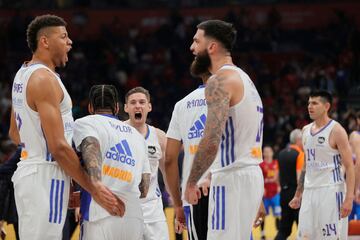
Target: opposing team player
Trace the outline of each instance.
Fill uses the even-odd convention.
[[[148,156],[150,164],[151,174],[149,191],[146,198],[142,199],[141,203],[144,219],[144,240],[168,240],[169,238],[168,227],[163,210],[162,197],[158,182],[158,170],[159,168],[164,176],[165,174],[164,167],[165,157],[166,137],[163,131],[150,125],[146,124],[147,117],[148,113],[153,109],[150,100],[150,95],[148,91],[142,87],[135,87],[127,92],[125,96],[125,102],[124,111],[129,114],[129,119],[125,122],[136,128],[145,139],[148,149]]]
[[[214,74],[208,79],[205,91],[205,97],[207,104],[207,117],[204,133],[195,156],[191,172],[186,187],[185,199],[192,204],[197,204],[200,192],[196,184],[200,178],[213,162],[211,180],[209,203],[208,234],[206,239],[250,239],[252,226],[260,206],[264,188],[264,181],[259,165],[262,161],[262,152],[263,109],[260,97],[252,81],[246,73],[233,64],[231,54],[236,38],[236,31],[231,24],[218,20],[209,20],[199,24],[191,47],[195,58],[205,58],[205,65],[197,75],[203,74],[206,70]]]
[[[143,220],[140,199],[146,197],[148,190],[150,178],[150,168],[147,153],[147,148],[144,138],[140,135],[136,129],[121,121],[116,117],[119,110],[118,95],[114,86],[110,85],[94,85],[90,91],[90,96],[89,111],[92,115],[84,117],[75,121],[73,139],[76,147],[81,153],[85,168],[93,180],[100,181],[125,202],[126,211],[123,217],[116,216],[112,216],[95,202],[91,201],[91,196],[83,192],[81,198],[81,213],[84,220],[82,228],[82,232],[84,239],[106,239],[110,240],[114,239],[138,240],[142,239],[143,229]]]
[[[350,214],[354,197],[354,189],[355,179],[350,147],[346,131],[339,123],[329,117],[328,113],[331,107],[332,101],[332,97],[330,93],[321,90],[310,93],[308,105],[309,116],[314,121],[303,128],[302,142],[305,154],[305,158],[304,167],[301,174],[296,192],[294,197],[289,204],[292,208],[300,208],[299,216],[298,239],[347,239],[348,221],[347,216]],[[344,176],[343,167],[345,170],[346,180]]]
[[[12,94],[12,110],[9,134],[13,141],[22,146],[21,160],[12,179],[14,184],[16,204],[19,216],[19,234],[21,239],[61,239],[63,227],[68,206],[69,190],[69,175],[88,191],[99,204],[112,214],[123,215],[121,203],[100,181],[92,181],[81,167],[75,151],[71,147],[73,132],[73,123],[71,99],[55,69],[57,67],[64,67],[68,59],[67,53],[70,51],[72,43],[66,30],[66,23],[62,18],[52,15],[37,16],[27,27],[27,39],[28,45],[33,54],[31,61],[25,62],[17,72],[13,83]]]

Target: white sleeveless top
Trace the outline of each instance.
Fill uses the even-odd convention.
[[[169,125],[167,133],[167,137],[180,141],[182,141],[184,149],[184,156],[182,169],[181,184],[183,205],[189,205],[184,198],[184,192],[188,178],[189,177],[195,154],[197,152],[198,146],[203,135],[205,127],[207,112],[207,106],[204,93],[205,85],[201,85],[196,89],[179,101],[175,105]],[[198,182],[198,185],[208,173],[208,170]]]
[[[140,194],[139,185],[141,181],[143,173],[150,173],[150,168],[147,153],[147,147],[143,136],[134,128],[111,115],[101,114],[94,114],[76,120],[74,130],[74,142],[77,150],[80,150],[80,146],[83,140],[87,137],[93,137],[97,139],[100,145],[101,155],[103,159],[101,173],[102,171],[101,182],[124,201],[126,208],[124,217],[143,219],[140,200]],[[109,213],[94,201],[90,195],[84,191],[82,195],[81,212],[85,220],[90,221],[95,221],[109,216]]]
[[[344,175],[343,171],[341,167],[341,157],[338,150],[334,149],[330,146],[329,141],[330,134],[333,128],[337,123],[335,120],[331,120],[321,129],[315,133],[311,133],[311,128],[314,123],[309,124],[304,127],[302,138],[303,145],[305,154],[306,168],[304,187],[307,188],[324,187],[344,183]]]
[[[244,86],[244,95],[241,101],[229,109],[229,116],[220,143],[214,165],[213,164],[212,172],[222,171],[227,169],[258,165],[262,162],[263,121],[263,107],[261,99],[255,86],[248,75],[241,69],[235,66],[229,65],[224,65],[221,69],[227,69],[236,71],[239,75],[239,81],[242,81]]]
[[[151,173],[150,184],[148,193],[146,197],[141,199],[142,207],[143,211],[144,221],[146,223],[150,222],[163,221],[165,220],[165,216],[163,212],[162,195],[158,182],[158,174],[159,162],[163,155],[163,153],[157,135],[156,130],[153,126],[147,125],[148,129],[147,135],[145,136],[145,140],[147,145],[148,151],[148,156],[150,167]]]
[[[33,72],[43,67],[53,74],[58,81],[64,96],[60,106],[61,115],[64,126],[64,134],[67,141],[71,146],[72,141],[74,120],[72,114],[72,104],[71,99],[59,76],[45,65],[38,63],[27,66],[24,64],[17,72],[13,83],[12,92],[12,99],[13,107],[17,128],[19,131],[22,148],[21,160],[26,160],[26,164],[31,163],[41,163],[54,161],[48,148],[44,133],[42,129],[39,114],[30,108],[27,102],[26,92],[28,81]]]

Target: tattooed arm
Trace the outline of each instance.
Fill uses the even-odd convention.
[[[205,96],[207,103],[208,110],[203,139],[200,141],[198,150],[195,156],[191,172],[188,181],[188,185],[195,186],[197,182],[206,170],[210,167],[214,160],[217,153],[222,134],[224,130],[226,121],[228,119],[230,100],[230,95],[225,87],[225,82],[227,79],[227,73],[220,73],[209,78],[205,91]]]
[[[141,198],[145,198],[147,195],[149,189],[150,181],[150,175],[152,174],[148,173],[143,173],[142,175],[142,179],[139,185],[139,189],[141,194],[140,197]]]
[[[97,139],[93,137],[86,137],[81,143],[80,148],[85,165],[85,168],[87,172],[91,179],[92,180],[96,180],[100,181],[101,179],[101,169],[102,161],[101,154],[100,145]]]

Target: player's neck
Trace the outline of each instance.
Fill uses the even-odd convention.
[[[148,129],[147,125],[144,121],[144,123],[138,123],[134,122],[129,119],[128,121],[127,119],[127,123],[131,125],[133,127],[137,129],[137,131],[145,137],[147,135]]]
[[[234,65],[232,61],[232,59],[230,55],[226,55],[228,56],[216,56],[212,57],[211,62],[212,62],[210,72],[213,74],[215,74],[219,69],[225,65]]]
[[[326,115],[320,117],[314,121],[316,129],[317,128],[321,128],[327,124],[328,124],[331,119],[332,118],[330,118]]]
[[[37,53],[34,53],[32,58],[30,62],[28,63],[29,65],[34,64],[40,63],[46,66],[51,69],[51,70],[55,72],[55,67],[54,63],[49,59],[51,58],[47,58],[47,57]]]

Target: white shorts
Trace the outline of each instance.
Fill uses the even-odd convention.
[[[123,218],[114,216],[110,216],[93,222],[83,221],[81,228],[80,240],[143,240],[143,220],[138,218]]]
[[[169,235],[168,226],[166,221],[157,221],[159,222],[144,223],[144,230],[143,239],[146,240],[169,240]]]
[[[345,196],[345,187],[343,184],[334,186],[315,188],[305,189],[303,193],[299,217],[298,235],[297,239],[324,239],[328,240],[332,239],[347,240],[348,222],[348,218],[340,218],[340,208]]]
[[[231,239],[250,239],[253,225],[259,208],[261,203],[264,190],[264,182],[262,173],[260,167],[256,166],[250,166],[252,167],[239,168],[218,172],[212,174],[209,199],[208,232],[207,237],[208,240]]]
[[[69,178],[59,166],[53,163],[35,164],[22,164],[20,163],[12,179],[14,186],[15,198],[19,219],[19,231],[20,239],[25,239],[29,240],[36,239],[42,239],[53,240],[62,239],[62,232],[66,217],[69,197]]]

